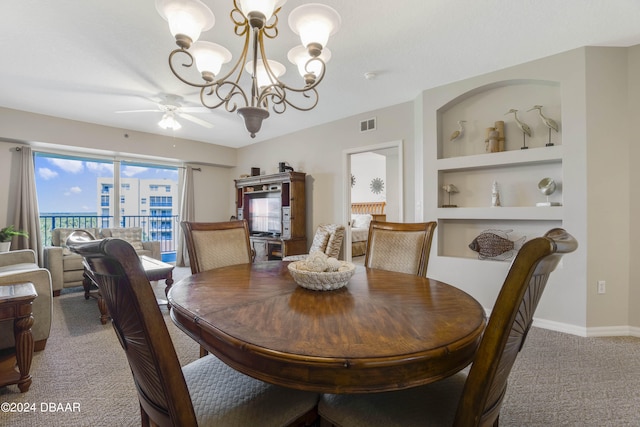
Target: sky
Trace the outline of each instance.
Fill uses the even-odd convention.
[[[44,155],[35,155],[35,164],[36,186],[40,213],[97,213],[98,191],[96,180],[99,177],[113,177],[113,163],[100,162],[61,157],[48,157]],[[121,164],[121,177],[145,179],[154,178],[167,178],[177,181],[178,177],[177,169],[171,170],[154,167],[147,167]]]

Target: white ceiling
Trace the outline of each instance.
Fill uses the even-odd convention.
[[[211,130],[180,118],[182,128],[174,136],[233,147],[239,147],[338,119],[412,100],[425,89],[584,46],[631,46],[640,43],[640,0],[398,0],[391,2],[372,0],[315,0],[334,7],[342,16],[342,26],[328,43],[333,55],[325,79],[319,87],[320,102],[313,111],[302,113],[290,109],[282,115],[272,114],[254,140],[250,138],[237,114],[215,110],[192,114],[215,125]],[[163,114],[156,112],[117,114],[121,110],[155,109],[154,99],[166,94],[182,95],[185,106],[199,106],[197,91],[177,80],[168,69],[168,54],[175,46],[166,23],[156,12],[154,0],[21,0],[3,2],[0,18],[0,106],[10,108],[131,130],[171,135],[156,124]],[[229,14],[233,0],[203,0],[216,15],[216,25],[200,38],[225,45],[236,58],[241,48],[241,39],[233,34]],[[304,1],[288,0],[280,14],[280,36],[267,42],[267,55],[288,66],[287,78],[298,78],[297,70],[285,59],[287,51],[300,42],[287,25],[287,13]],[[371,80],[364,79],[365,72],[375,72],[377,77]]]

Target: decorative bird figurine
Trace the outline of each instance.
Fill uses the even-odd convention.
[[[531,128],[525,123],[520,120],[519,119],[517,115],[518,110],[514,109],[510,109],[505,115],[507,115],[513,113],[514,115],[515,120],[519,128],[523,133],[523,145],[520,149],[527,149],[526,142],[526,136],[527,136],[531,137],[532,133]]]
[[[451,204],[451,194],[456,193],[460,192],[459,191],[455,185],[451,184],[447,184],[442,186],[442,188],[448,195],[448,204],[446,204],[442,205],[443,208],[450,207],[457,207],[457,205]]]
[[[531,128],[525,123],[520,120],[517,115],[518,110],[514,109],[510,109],[505,115],[507,115],[513,113],[517,125],[522,132],[528,136],[531,137],[532,133]]]
[[[553,129],[557,132],[559,131],[559,127],[557,123],[557,122],[552,119],[545,116],[541,111],[542,107],[541,105],[536,105],[531,108],[532,109],[526,110],[529,111],[538,110],[539,115],[542,121],[549,129]]]
[[[542,107],[541,105],[535,105],[528,111],[537,110],[541,119],[545,126],[549,129],[548,134],[549,132],[549,142],[545,145],[550,146],[555,145],[551,141],[551,130],[559,131],[559,127],[557,122],[550,118],[545,116],[541,111]]]
[[[467,123],[466,122],[465,120],[460,120],[457,122],[460,129],[455,131],[451,134],[450,139],[450,141],[453,141],[457,139],[462,136],[464,132],[463,123]]]

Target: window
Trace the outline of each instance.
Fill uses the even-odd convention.
[[[34,159],[36,185],[41,216],[41,227],[45,244],[51,244],[51,229],[62,227],[80,228],[141,227],[143,231],[143,240],[160,239],[164,261],[172,261],[163,253],[174,251],[178,210],[178,168],[123,160],[103,159],[36,152]],[[161,191],[165,196],[158,196]],[[154,223],[157,229],[153,229]]]

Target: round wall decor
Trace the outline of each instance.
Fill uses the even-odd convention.
[[[383,191],[384,187],[384,183],[382,179],[380,178],[375,178],[371,181],[370,186],[370,188],[373,194],[379,194]]]

